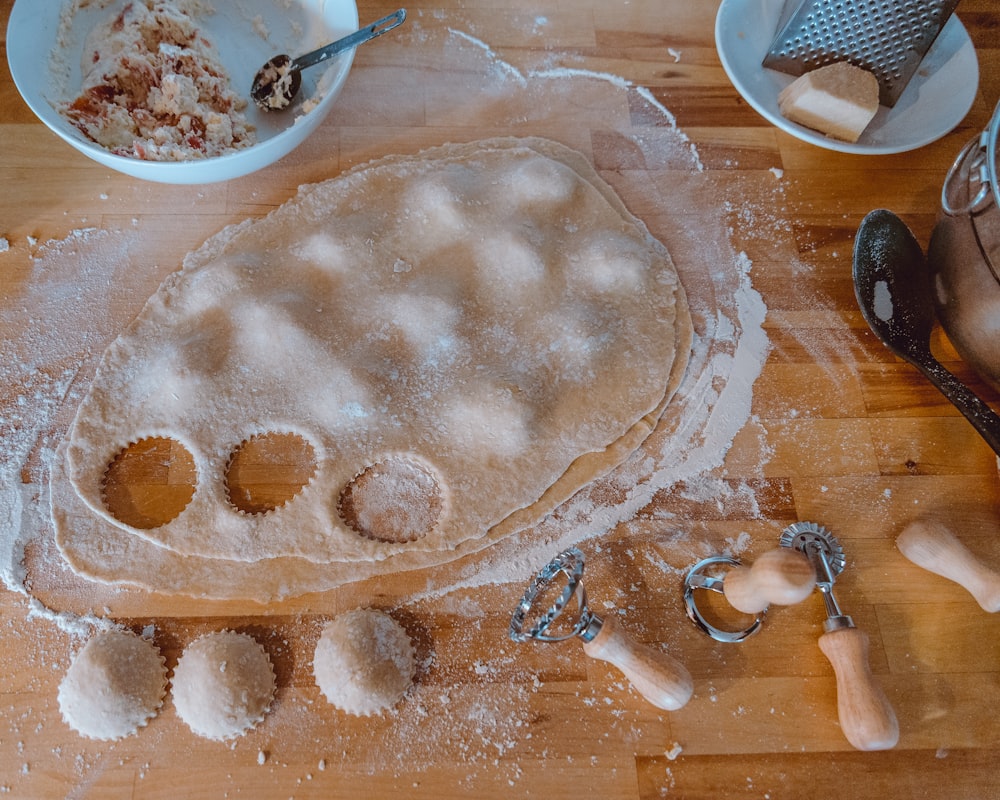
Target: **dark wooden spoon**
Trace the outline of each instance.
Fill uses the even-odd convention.
[[[930,339],[935,317],[929,273],[923,251],[910,230],[895,214],[886,210],[876,210],[869,213],[861,223],[855,241],[853,261],[853,273],[856,296],[863,315],[872,329],[893,352],[918,368],[969,421],[994,451],[1000,455],[1000,417],[941,364],[931,353]]]

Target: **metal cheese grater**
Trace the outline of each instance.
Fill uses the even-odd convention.
[[[889,107],[894,106],[924,57],[958,4],[958,0],[786,0],[777,28],[777,35],[763,61],[764,66],[797,76],[830,63],[846,61],[874,73],[880,88],[880,103]]]

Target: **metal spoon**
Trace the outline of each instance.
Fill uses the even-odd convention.
[[[978,397],[937,361],[930,351],[930,338],[935,319],[929,273],[922,249],[909,229],[895,214],[885,209],[869,212],[859,227],[854,248],[853,273],[856,296],[863,315],[872,329],[893,352],[918,368],[970,422],[994,451],[1000,456],[1000,418]]]
[[[277,55],[266,63],[256,74],[251,90],[251,96],[257,106],[266,111],[286,109],[301,87],[301,71],[390,31],[404,22],[406,15],[405,9],[401,9],[359,30],[321,48],[293,59],[286,55]]]

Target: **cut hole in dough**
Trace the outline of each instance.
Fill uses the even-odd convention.
[[[270,707],[275,691],[275,676],[269,657],[261,645],[248,635],[230,631],[222,631],[201,636],[187,647],[175,667],[172,682],[173,699],[178,714],[194,733],[210,739],[223,740],[240,736],[260,722]]]
[[[178,516],[189,504],[195,492],[196,474],[194,458],[181,443],[169,437],[150,437],[131,443],[120,451],[107,467],[102,486],[102,497],[106,508],[115,519],[133,528],[152,529],[164,525]]]
[[[349,483],[341,493],[338,508],[343,519],[353,530],[373,540],[400,543],[415,541],[429,534],[438,523],[444,511],[445,503],[438,480],[429,469],[407,458],[390,457],[366,468]]]
[[[414,647],[404,628],[387,614],[371,609],[360,609],[342,614],[326,625],[316,647],[313,668],[318,687],[331,704],[348,713],[365,716],[381,712],[399,702],[412,684],[416,670]]]
[[[231,503],[240,511],[251,514],[264,514],[281,507],[299,494],[312,478],[316,470],[315,452],[313,446],[298,434],[270,432],[253,436],[241,444],[232,454],[226,473],[226,493]]]
[[[108,631],[91,638],[74,659],[59,687],[58,702],[64,719],[69,726],[82,735],[92,739],[112,740],[133,734],[156,714],[162,703],[166,689],[166,671],[163,658],[156,646],[128,631]]]

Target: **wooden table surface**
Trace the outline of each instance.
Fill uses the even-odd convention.
[[[417,597],[426,575],[396,576],[277,604],[212,603],[101,588],[67,575],[29,547],[31,595],[0,589],[0,795],[15,797],[567,797],[634,798],[1000,798],[995,777],[1000,735],[1000,619],[982,610],[964,589],[905,561],[894,545],[901,528],[921,514],[941,518],[981,560],[1000,570],[1000,487],[995,456],[960,415],[913,369],[891,355],[869,332],[856,306],[849,267],[854,235],[865,212],[883,206],[900,214],[925,246],[936,218],[944,174],[964,143],[984,128],[1000,90],[999,12],[992,0],[963,0],[958,12],[977,49],[981,76],[973,109],[951,134],[919,150],[885,157],[838,154],[798,141],[759,117],[729,84],[712,36],[718,2],[680,0],[417,0],[405,28],[360,50],[340,101],[321,129],[296,152],[254,176],[198,187],[159,186],[125,177],[92,163],[48,132],[21,101],[5,64],[0,70],[0,232],[10,247],[0,254],[0,320],[5,347],[0,407],[5,482],[15,476],[44,536],[45,464],[103,350],[187,253],[224,225],[264,214],[310,183],[377,156],[495,135],[544,135],[581,150],[671,249],[696,309],[726,303],[727,279],[713,273],[743,263],[767,313],[762,325],[770,347],[732,441],[724,441],[699,486],[665,487],[630,518],[587,540],[589,593],[596,611],[619,614],[622,627],[682,660],[694,677],[695,695],[681,711],[663,712],[645,703],[612,666],[586,658],[578,643],[515,645],[506,639],[507,620],[530,575]],[[55,692],[87,626],[52,618],[61,611],[94,613],[152,634],[172,667],[185,644],[202,632],[231,626],[255,634],[272,656],[279,681],[275,707],[260,728],[227,744],[199,740],[180,722],[170,702],[140,734],[112,744],[79,738],[60,718]],[[680,592],[684,573],[701,555],[732,551],[749,561],[773,546],[782,527],[807,518],[835,530],[848,556],[836,597],[871,639],[870,665],[900,719],[900,741],[893,750],[863,754],[849,746],[838,727],[835,675],[817,646],[825,611],[818,592],[799,605],[772,611],[761,633],[741,644],[716,644],[685,619]],[[415,689],[391,714],[351,718],[328,707],[313,683],[309,661],[322,621],[343,610],[368,604],[388,609],[414,637],[420,662]],[[939,332],[934,344],[950,367],[994,405],[999,400],[963,365]],[[673,164],[654,164],[637,144],[671,136]],[[361,19],[376,19],[395,7],[363,2]],[[77,269],[116,277],[99,288]],[[124,262],[119,272],[79,254]],[[719,247],[738,258],[713,265]],[[714,334],[701,315],[701,345]],[[0,0],[4,29],[13,0]]]

